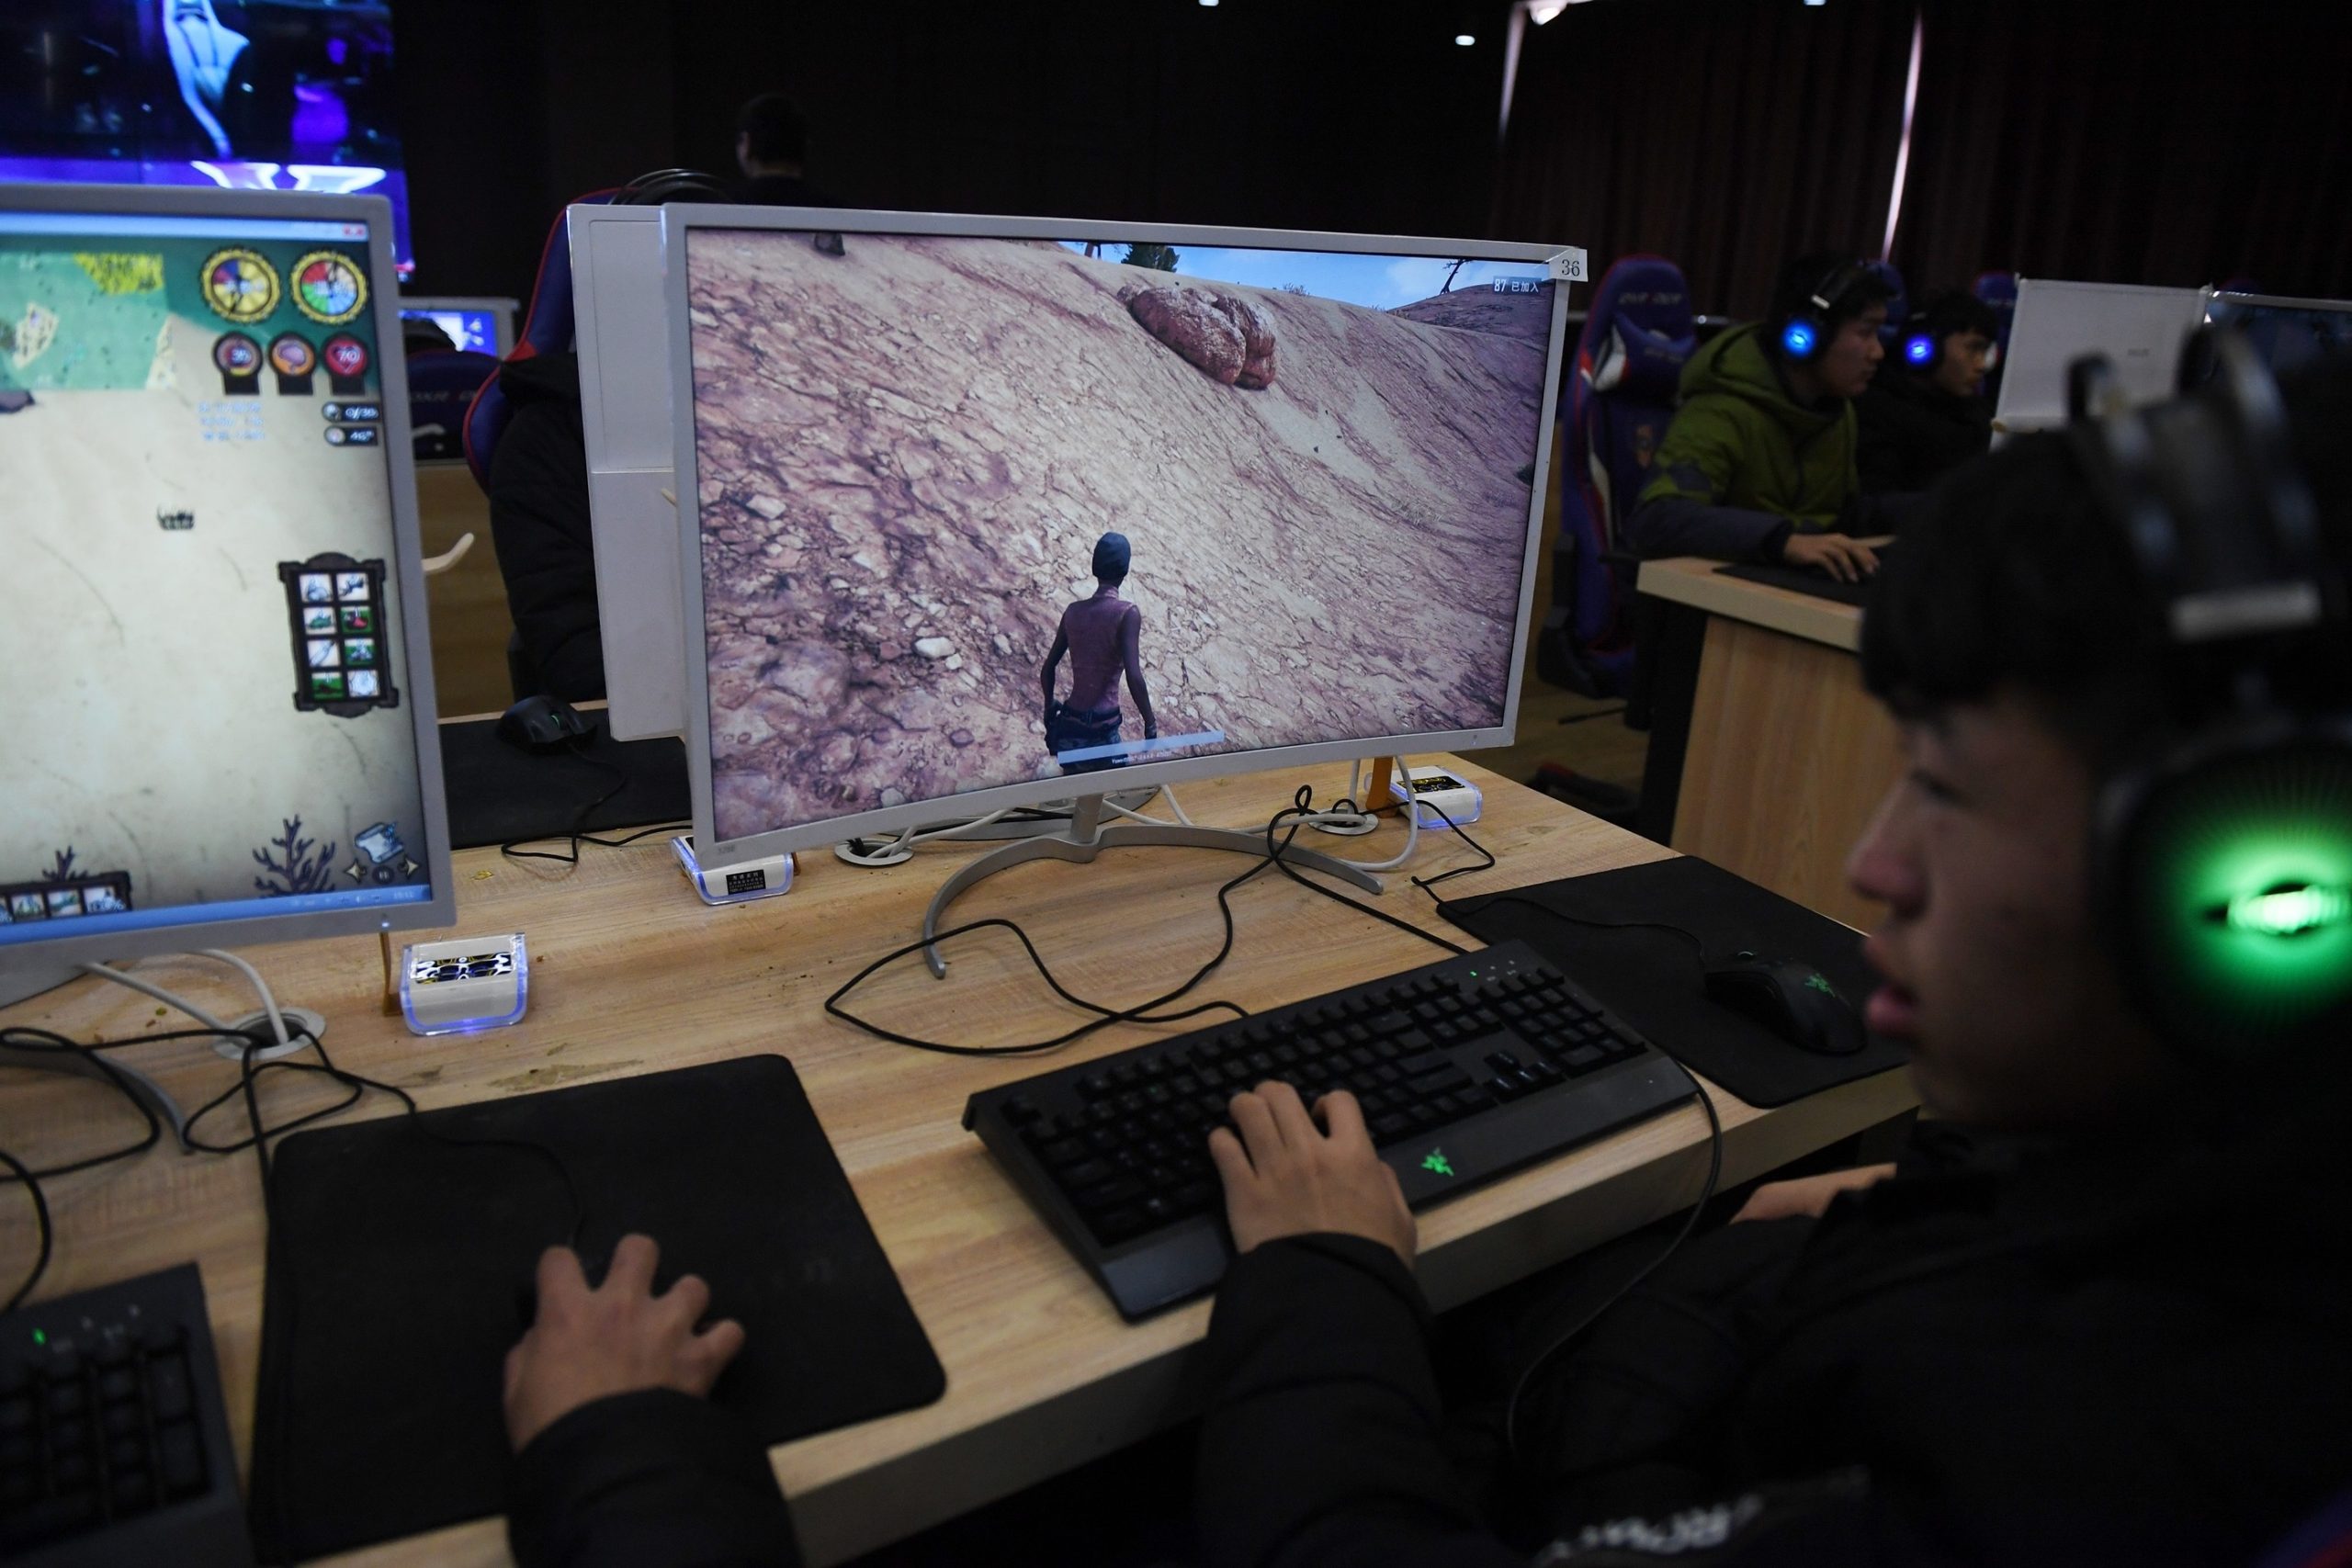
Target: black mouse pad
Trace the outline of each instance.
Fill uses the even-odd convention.
[[[580,813],[617,784],[622,787],[587,817],[582,829],[591,832],[689,819],[691,806],[683,743],[674,738],[617,742],[605,730],[602,712],[584,714],[598,728],[580,750],[534,753],[497,738],[495,718],[445,724],[439,729],[452,848],[459,849],[570,834]]]
[[[1702,977],[1705,965],[1730,962],[1742,952],[1812,964],[1860,1006],[1880,982],[1860,952],[1860,934],[1697,857],[1682,856],[1651,863],[1443,902],[1440,910],[1453,923],[1489,942],[1516,938],[1524,941],[1665,1050],[1754,1107],[1781,1106],[1813,1092],[1903,1066],[1907,1055],[1900,1046],[1874,1038],[1852,1056],[1824,1056],[1793,1046],[1756,1023],[1707,999]],[[1547,910],[1600,922],[1656,921],[1687,930],[1705,950],[1704,964],[1690,940],[1657,928],[1603,929],[1563,921]]]
[[[291,1135],[277,1150],[249,1515],[266,1561],[311,1558],[502,1511],[508,1451],[502,1405],[503,1358],[523,1331],[521,1295],[545,1247],[566,1239],[574,1204],[548,1154],[484,1139],[528,1139],[560,1156],[578,1191],[581,1248],[594,1281],[621,1235],[642,1230],[662,1245],[657,1289],[691,1271],[711,1285],[713,1315],[742,1322],[748,1341],[712,1393],[771,1444],[930,1403],[944,1392],[945,1377],[786,1060],[763,1055]]]

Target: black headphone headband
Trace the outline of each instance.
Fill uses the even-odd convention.
[[[1841,262],[1816,284],[1808,298],[1819,320],[1826,325],[1838,304],[1867,276],[1867,269],[1859,262]]]
[[[2078,360],[2069,368],[2069,400],[2078,448],[2122,529],[2143,581],[2160,604],[2160,637],[2174,649],[2310,633],[2345,614],[2343,584],[2325,553],[2314,502],[2291,450],[2285,410],[2276,385],[2251,346],[2234,333],[2203,327],[2182,357],[2185,367],[2216,367],[2219,385],[2208,392],[2148,410],[2129,409],[2111,365],[2099,355]]]

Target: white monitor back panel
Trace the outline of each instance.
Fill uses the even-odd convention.
[[[591,518],[611,733],[623,740],[684,733],[686,728],[685,682],[678,654],[683,638],[679,513],[663,492],[673,490],[668,333],[664,313],[662,231],[659,208],[580,205],[567,211]]]
[[[2023,278],[2019,280],[2018,303],[1995,417],[1999,428],[2009,434],[2058,427],[2066,423],[2066,371],[2073,360],[2089,354],[2106,355],[2134,407],[2172,398],[2184,339],[2203,321],[2206,293],[2199,289]]]

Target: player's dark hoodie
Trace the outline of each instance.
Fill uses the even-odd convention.
[[[501,369],[499,383],[514,408],[513,417],[492,454],[488,485],[493,541],[525,662],[542,690],[570,703],[605,696],[590,518],[577,355],[562,352],[511,361]]]

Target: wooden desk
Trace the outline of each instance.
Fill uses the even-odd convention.
[[[1712,560],[1680,558],[1643,563],[1638,591],[1682,608],[1659,638],[1661,666],[1647,791],[1654,784],[1664,799],[1643,825],[1666,833],[1674,848],[1709,860],[1832,918],[1864,928],[1875,921],[1879,907],[1851,892],[1843,874],[1846,856],[1902,767],[1895,726],[1858,678],[1860,610],[1833,601],[1722,574]]]
[[[821,1014],[821,998],[879,952],[913,939],[928,896],[970,849],[928,847],[910,867],[863,872],[811,853],[788,897],[713,910],[690,895],[659,840],[624,850],[590,850],[576,870],[467,851],[456,860],[462,931],[526,930],[533,944],[532,1010],[519,1026],[490,1034],[422,1041],[379,1012],[379,947],[365,938],[257,949],[251,954],[283,999],[321,1009],[338,1063],[405,1087],[424,1109],[768,1051],[788,1055],[949,1376],[934,1405],[781,1446],[772,1455],[811,1562],[835,1563],[1137,1440],[1191,1413],[1193,1352],[1210,1315],[1205,1300],[1128,1326],[957,1120],[970,1092],[1152,1037],[1139,1025],[1112,1030],[1046,1060],[956,1059],[892,1047]],[[157,1151],[48,1183],[58,1247],[40,1294],[55,1295],[195,1258],[203,1272],[240,1456],[249,1452],[263,1283],[263,1216],[254,1160]],[[1440,1307],[1460,1303],[1688,1204],[1704,1175],[1707,1133],[1702,1113],[1686,1107],[1422,1213],[1423,1278]],[[1220,931],[1214,889],[1247,863],[1228,854],[1125,849],[1085,866],[1037,862],[989,879],[956,904],[956,917],[1016,916],[1073,990],[1110,1003],[1140,1000],[1214,952]],[[1200,994],[1272,1006],[1430,961],[1437,950],[1267,873],[1236,894],[1236,952]],[[1011,1043],[1069,1022],[1003,932],[954,943],[944,983],[911,960],[880,976],[857,1001],[876,1020],[976,1043]],[[1498,872],[1453,886],[1506,887],[1656,859],[1668,852],[1472,765],[1462,767],[1487,797],[1479,834],[1502,860]],[[1914,1103],[1906,1075],[1892,1072],[1764,1113],[1718,1092],[1728,1186],[1899,1114]],[[0,1069],[0,1111],[13,1153],[45,1166],[119,1143],[128,1114],[81,1080]],[[80,981],[0,1016],[92,1041],[167,1027],[151,1001],[118,987]],[[1184,786],[1185,806],[1201,822],[1257,827],[1306,781],[1327,795],[1344,788],[1344,770],[1329,767]],[[344,1564],[485,1567],[507,1562],[502,1523],[484,1520],[342,1557]],[[172,1042],[121,1053],[191,1107],[233,1081],[231,1064]],[[159,958],[140,968],[204,1004],[245,1009],[224,965]],[[1378,902],[1402,918],[1467,942],[1398,875]],[[22,1202],[0,1199],[0,1256],[17,1268],[34,1241]],[[1364,840],[1324,840],[1360,859],[1393,852],[1398,827]],[[1438,833],[1417,868],[1425,874],[1468,859]],[[272,1090],[273,1120],[309,1108],[309,1086]],[[373,1096],[351,1116],[395,1111]]]

